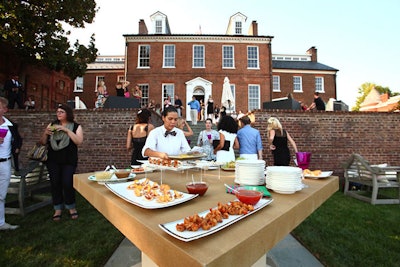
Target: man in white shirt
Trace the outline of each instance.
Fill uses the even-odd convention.
[[[8,187],[10,182],[11,174],[11,164],[13,155],[16,161],[14,165],[18,169],[17,155],[22,145],[22,139],[18,132],[17,126],[10,122],[7,118],[3,116],[7,111],[8,101],[6,98],[0,97],[0,127],[1,131],[0,136],[0,230],[13,230],[19,227],[16,225],[11,225],[5,222],[5,201]]]

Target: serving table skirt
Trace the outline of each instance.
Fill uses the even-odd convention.
[[[125,201],[114,194],[103,185],[87,180],[91,173],[74,174],[74,188],[86,199],[141,251],[158,266],[250,266],[255,263],[305,219],[324,202],[339,188],[339,180],[337,176],[332,176],[325,179],[307,179],[302,182],[309,186],[294,194],[286,195],[271,192],[274,200],[271,204],[250,216],[214,234],[189,242],[183,242],[167,234],[159,228],[159,224],[175,221],[194,214],[216,207],[218,202],[225,203],[235,200],[235,196],[225,192],[224,183],[234,184],[234,172],[214,171],[204,171],[203,179],[209,183],[209,188],[205,195],[175,206],[161,209],[143,209]],[[169,184],[172,188],[186,193],[185,185],[192,177],[185,172],[163,171],[163,183]],[[146,174],[137,175],[137,179],[145,177],[160,183],[160,171]]]

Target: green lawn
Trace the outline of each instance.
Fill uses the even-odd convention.
[[[342,192],[337,192],[298,227],[292,232],[325,266],[399,266],[400,260],[400,205],[373,205],[344,196]],[[77,204],[80,217],[77,221],[72,221],[65,211],[61,222],[52,222],[51,217],[53,212],[50,206],[40,209],[24,217],[7,214],[6,218],[9,223],[19,224],[20,228],[14,231],[0,231],[0,266],[103,266],[123,239],[123,235],[117,230],[98,212],[84,199],[78,194]]]

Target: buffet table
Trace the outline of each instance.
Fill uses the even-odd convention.
[[[188,242],[181,241],[167,234],[158,225],[171,222],[193,215],[217,206],[217,202],[226,203],[235,199],[234,195],[226,193],[224,183],[233,184],[234,178],[234,172],[214,170],[194,173],[194,177],[198,180],[201,175],[203,180],[209,182],[209,188],[205,195],[175,206],[161,209],[144,209],[127,202],[113,193],[104,186],[87,178],[94,173],[84,173],[74,175],[74,187],[85,198],[142,252],[142,266],[259,266],[265,266],[265,254],[287,235],[334,193],[338,190],[339,185],[338,176],[332,176],[318,180],[307,179],[303,181],[308,187],[289,195],[272,193],[273,202],[255,213],[211,235]],[[192,176],[187,172],[163,171],[163,182],[175,189],[186,193],[185,184],[190,181]],[[135,179],[146,177],[153,181],[160,182],[161,172],[153,172],[145,174],[139,174]]]

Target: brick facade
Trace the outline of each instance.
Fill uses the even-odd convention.
[[[255,127],[261,131],[264,148],[264,156],[268,165],[272,165],[272,158],[270,152],[267,148],[267,120],[271,115],[279,118],[285,129],[289,131],[296,143],[299,151],[312,151],[311,169],[333,170],[336,175],[342,176],[343,171],[341,164],[348,158],[350,154],[355,152],[362,155],[373,164],[386,163],[393,165],[400,165],[400,136],[396,130],[400,122],[400,117],[398,113],[352,112],[311,112],[272,110],[255,112],[256,123]],[[136,110],[130,109],[108,109],[103,110],[75,110],[76,121],[82,125],[84,132],[84,142],[79,151],[79,160],[78,173],[100,170],[112,163],[119,167],[129,167],[131,155],[125,149],[127,130],[130,124],[134,122]],[[21,133],[25,139],[20,158],[23,164],[27,161],[26,156],[27,152],[40,137],[46,125],[55,118],[54,112],[12,110],[5,115],[19,124]]]

